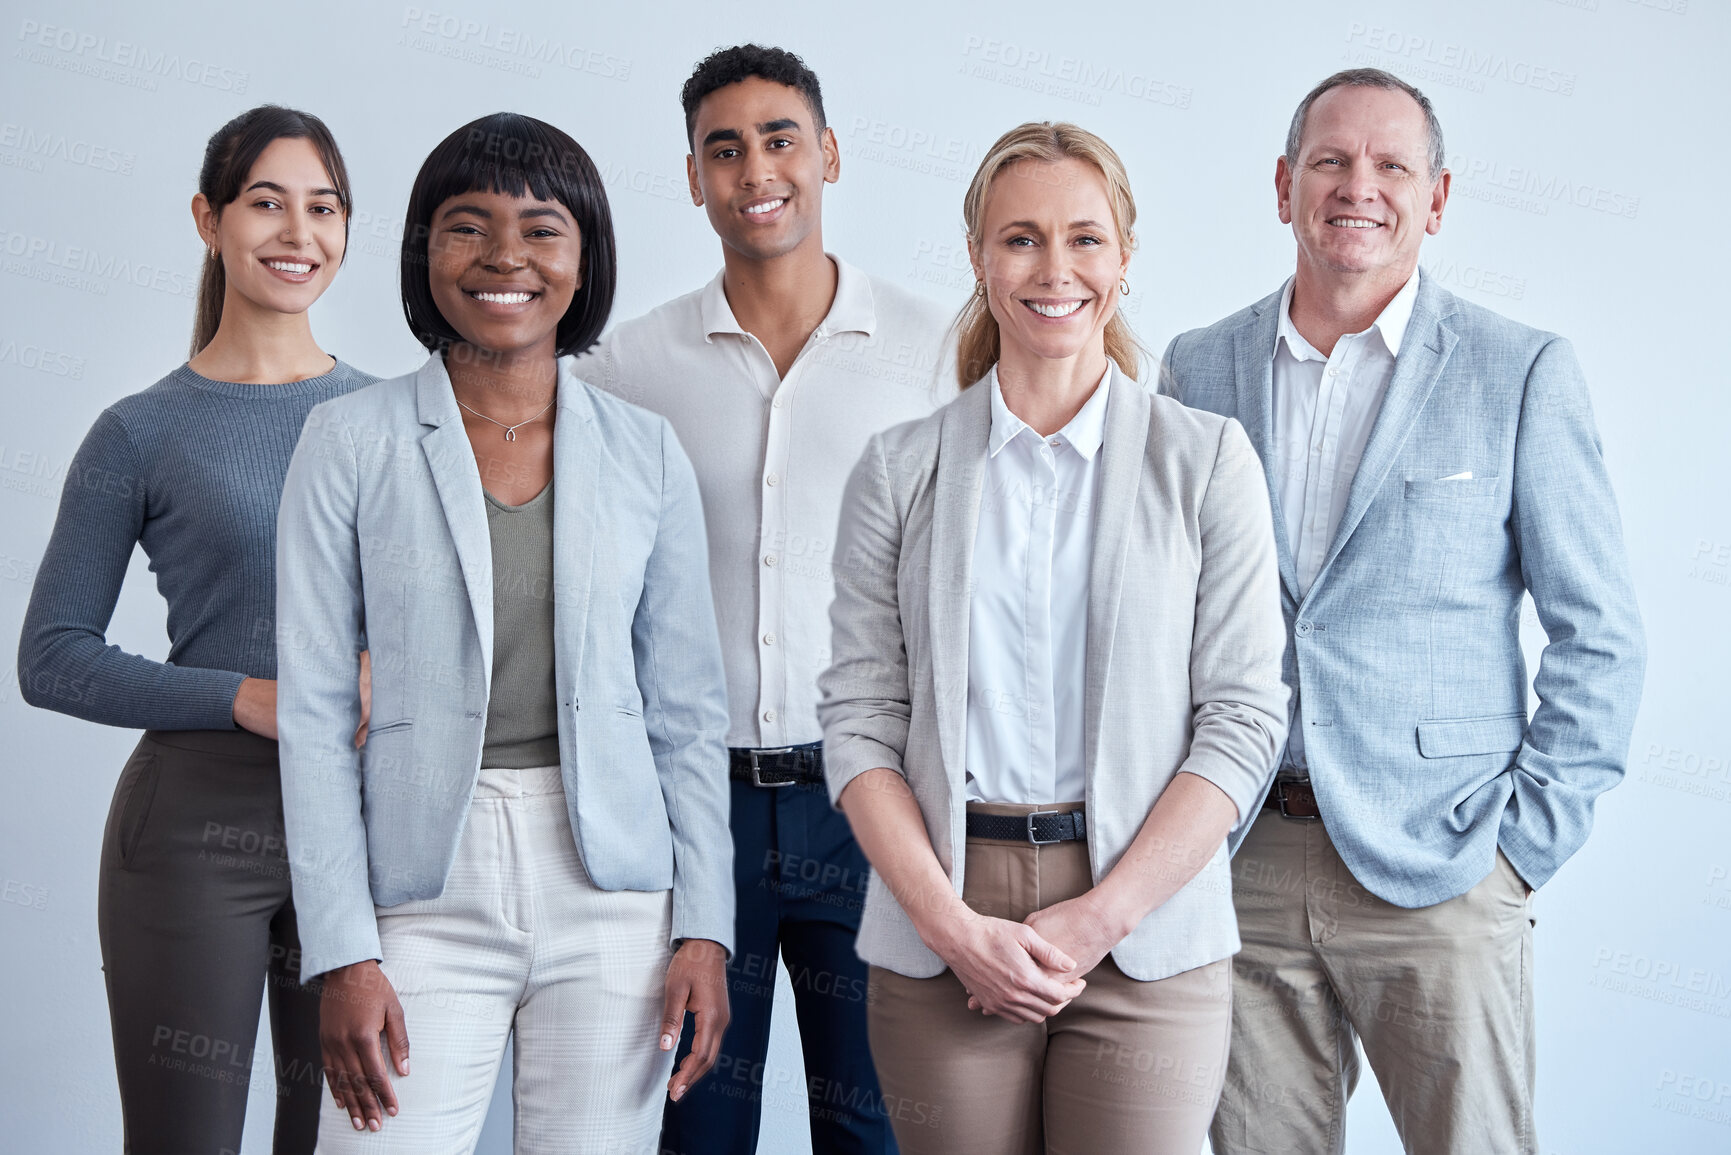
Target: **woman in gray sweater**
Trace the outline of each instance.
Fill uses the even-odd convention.
[[[276,736],[275,520],[285,473],[308,410],[375,380],[323,352],[312,336],[306,310],[328,287],[345,254],[351,200],[345,166],[328,129],[316,116],[262,105],[225,124],[209,141],[191,210],[206,249],[191,360],[142,392],[121,399],[100,414],[68,470],[56,524],[35,583],[20,642],[18,682],[31,705],[145,733],[119,778],[102,843],[98,919],[128,1152],[209,1153],[240,1149],[261,995],[268,990],[278,1094],[274,1152],[313,1151],[319,1099],[318,994],[297,981],[299,947],[283,836]],[[169,660],[155,661],[108,644],[105,636],[135,544],[142,544],[168,607]]]

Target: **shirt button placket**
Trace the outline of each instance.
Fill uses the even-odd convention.
[[[762,746],[785,746],[786,669],[774,641],[783,630],[781,615],[788,548],[792,545],[784,498],[786,487],[780,485],[787,473],[790,442],[791,404],[800,367],[797,361],[785,378],[770,381],[772,391],[759,489],[761,561],[759,588],[758,634],[762,643],[758,650],[760,735]]]
[[[1050,801],[1054,787],[1055,759],[1052,616],[1051,607],[1055,544],[1055,492],[1058,478],[1053,451],[1048,443],[1042,442],[1039,462],[1035,469],[1041,484],[1030,489],[1036,495],[1032,509],[1029,561],[1030,586],[1027,599],[1028,631],[1028,701],[1035,707],[1028,712],[1030,758],[1027,801]]]

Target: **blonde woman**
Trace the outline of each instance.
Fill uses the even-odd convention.
[[[874,436],[850,481],[837,538],[833,662],[822,681],[827,781],[874,869],[857,948],[871,966],[869,1032],[889,1115],[904,1153],[1197,1151],[1222,1086],[1230,1019],[1228,959],[1239,947],[1228,879],[1227,840],[1253,817],[1286,732],[1287,692],[1279,678],[1283,639],[1270,508],[1260,463],[1238,423],[1151,396],[1137,385],[1137,345],[1117,310],[1134,246],[1135,208],[1121,161],[1101,139],[1070,124],[1027,123],[1002,136],[981,163],[963,203],[976,291],[958,321],[961,397],[930,417]]]

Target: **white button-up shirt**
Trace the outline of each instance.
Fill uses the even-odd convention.
[[[972,564],[967,710],[966,790],[969,801],[1045,804],[1085,800],[1083,698],[1088,595],[1097,458],[1103,440],[1110,370],[1068,425],[1044,439],[1006,407],[995,370],[975,388],[991,388],[991,430]]]
[[[730,701],[729,746],[757,748],[819,742],[816,679],[830,661],[831,556],[844,486],[871,433],[926,415],[956,394],[953,352],[946,348],[950,311],[833,258],[839,274],[833,304],[783,379],[763,345],[737,323],[718,274],[708,285],[616,327],[573,367],[581,379],[667,417],[692,462],[703,500],[713,589]]]
[[[1299,333],[1289,317],[1294,281],[1288,280],[1281,300],[1272,371],[1274,434],[1267,466],[1273,477],[1296,570],[1299,597],[1306,593],[1320,571],[1341,521],[1354,477],[1392,376],[1416,298],[1419,274],[1415,271],[1368,329],[1341,337],[1326,357]],[[1289,735],[1288,761],[1303,768],[1303,722],[1296,718]]]

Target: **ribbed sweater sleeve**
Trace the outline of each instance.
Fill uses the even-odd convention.
[[[100,415],[69,467],[54,528],[33,589],[20,640],[18,679],[22,695],[28,703],[99,723],[134,728],[181,729],[233,729],[232,703],[244,675],[238,672],[177,666],[133,654],[106,642],[106,634],[145,516],[148,479],[123,421],[110,411]]]
[[[232,702],[245,677],[275,679],[275,520],[284,476],[307,413],[316,403],[364,386],[375,379],[339,362],[327,374],[277,386],[211,381],[182,366],[148,389],[120,400],[99,415],[68,469],[55,525],[37,575],[19,642],[18,675],[22,696],[31,704],[103,724],[160,730],[233,729]],[[142,546],[167,607],[168,660],[152,660],[108,643],[106,636],[135,546]]]

